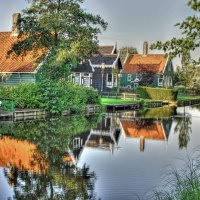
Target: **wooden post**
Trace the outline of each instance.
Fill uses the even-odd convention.
[[[145,145],[145,140],[144,136],[140,136],[140,151],[144,151]]]

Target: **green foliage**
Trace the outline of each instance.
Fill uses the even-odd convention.
[[[175,101],[177,97],[177,92],[171,89],[159,88],[143,87],[138,87],[138,92],[140,96],[140,98],[150,99],[157,100]]]
[[[138,52],[136,48],[135,47],[131,47],[126,46],[122,47],[119,49],[120,54],[120,58],[123,64],[124,60],[125,61],[127,54],[138,54]]]
[[[19,108],[39,108],[42,106],[41,101],[41,93],[40,95],[37,91],[37,85],[30,83],[26,84],[22,83],[20,84],[12,87],[8,86],[9,87],[5,86],[0,87],[0,94],[1,98],[10,98],[15,100],[15,106]]]
[[[39,63],[45,58],[43,65],[50,68],[47,72],[48,79],[59,80],[63,77],[63,70],[76,60],[80,60],[89,56],[96,51],[98,42],[97,35],[107,28],[107,23],[98,15],[92,15],[91,13],[87,13],[81,6],[84,0],[57,0],[53,1],[45,0],[29,0],[30,6],[24,10],[21,17],[18,21],[18,25],[20,28],[19,37],[18,35],[19,40],[12,46],[12,50],[8,54],[24,55],[31,51],[35,53],[36,62]],[[70,70],[66,70],[64,74],[68,72]],[[43,74],[46,72],[44,69]]]
[[[63,111],[70,109],[76,112],[85,111],[86,105],[89,104],[94,104],[98,103],[98,92],[93,89],[80,86],[69,83],[64,81],[57,82],[46,80],[36,84],[22,84],[12,87],[0,87],[0,96],[3,98],[11,98],[15,100],[15,104],[17,108],[40,108],[48,110],[52,113],[56,113],[60,114]]]
[[[155,189],[153,195],[150,199],[159,200],[198,200],[200,196],[200,173],[199,175],[200,170],[200,166],[199,153],[198,153],[194,156],[189,156],[187,160],[186,161],[182,161],[182,167],[178,169],[174,168],[171,167],[168,173],[163,178],[163,180],[161,184],[163,186],[158,189]],[[179,161],[180,163],[180,158]]]
[[[141,110],[141,117],[144,118],[157,118],[159,119],[164,118],[168,118],[174,115],[175,113],[175,107],[169,106],[165,107],[161,107],[148,109]]]
[[[158,41],[155,43],[151,45],[151,49],[161,49],[168,53],[170,53],[171,57],[176,57],[177,55],[181,56],[186,54],[187,52],[194,51],[194,50],[199,48],[200,44],[199,45],[200,31],[200,20],[199,13],[195,14],[195,12],[193,16],[191,16],[187,17],[182,23],[178,23],[174,26],[178,26],[179,28],[182,32],[182,37],[180,38],[175,38],[175,37],[168,41],[164,42]],[[194,11],[199,12],[200,12],[200,2],[197,0],[191,0],[188,2],[188,6],[190,6]],[[200,58],[199,60],[196,62],[200,62]]]

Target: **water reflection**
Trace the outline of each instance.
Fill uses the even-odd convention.
[[[12,123],[1,124],[1,132],[2,136],[0,142],[0,171],[3,170],[4,177],[5,177],[9,186],[14,188],[12,194],[3,194],[3,188],[0,187],[1,199],[7,199],[8,197],[16,199],[55,199],[95,199],[94,185],[96,178],[95,173],[90,170],[89,166],[85,165],[79,169],[76,165],[69,165],[65,155],[69,154],[68,150],[72,139],[77,134],[89,130],[96,125],[99,116],[91,118],[79,115],[66,118],[44,120],[38,121],[31,121]]]
[[[179,149],[187,148],[187,145],[190,140],[190,135],[192,132],[192,130],[191,125],[192,127],[191,115],[186,113],[185,110],[185,106],[183,109],[183,113],[182,113],[175,117],[176,125],[174,129],[174,132],[178,134],[179,134]]]
[[[82,116],[75,116],[59,118],[54,118],[47,120],[32,121],[0,124],[0,131],[1,135],[0,144],[0,178],[7,183],[7,188],[13,188],[12,193],[5,193],[3,188],[0,184],[0,193],[5,195],[1,198],[6,199],[9,197],[17,199],[50,199],[134,199],[133,193],[137,195],[142,199],[145,192],[151,190],[163,172],[163,166],[169,162],[172,156],[184,153],[183,148],[186,149],[191,141],[191,133],[194,132],[192,117],[186,113],[178,111],[172,107],[161,107],[163,108],[148,109],[141,111],[137,111],[113,113],[107,113],[103,116],[90,117]]]

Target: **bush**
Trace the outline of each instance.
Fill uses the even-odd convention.
[[[138,92],[140,96],[140,98],[150,99],[157,100],[158,100],[175,101],[177,98],[177,92],[171,89],[159,88],[143,87],[138,87]]]
[[[0,87],[0,97],[3,98],[10,98],[15,100],[15,106],[19,108],[40,108],[41,106],[41,95],[37,93],[37,87],[34,83],[30,83],[26,84],[24,83],[22,83],[16,86],[4,86]]]
[[[43,81],[37,84],[21,84],[16,86],[10,87],[0,87],[0,98],[11,98],[15,100],[15,104],[17,108],[30,108],[28,109],[36,108],[40,108],[45,109],[53,113],[60,113],[65,110],[70,109],[76,112],[85,110],[87,104],[94,104],[98,103],[98,92],[93,89],[80,86],[65,82],[61,81],[62,82],[55,82],[49,80]]]

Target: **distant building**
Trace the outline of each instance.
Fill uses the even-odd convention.
[[[173,86],[173,83],[174,71],[172,62],[169,56],[166,57],[164,54],[148,54],[148,43],[144,41],[143,48],[143,54],[135,54],[127,55],[127,57],[124,63],[121,80],[121,87],[125,87],[129,88],[136,87],[139,85],[142,85],[156,87],[169,87]]]

